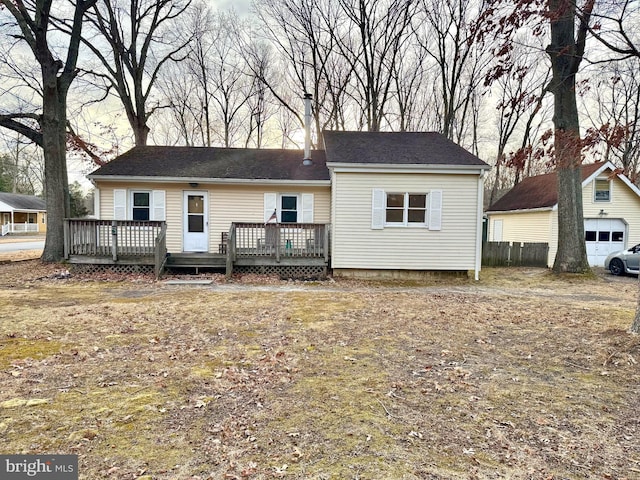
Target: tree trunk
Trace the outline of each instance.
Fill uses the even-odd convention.
[[[570,0],[550,0],[551,44],[546,48],[552,62],[553,77],[550,88],[554,96],[554,143],[558,184],[558,248],[553,268],[555,273],[585,273],[590,271],[584,238],[584,227],[582,197],[581,158],[581,144],[575,86],[575,77],[581,60],[584,38],[581,39],[582,46],[576,44],[575,33],[575,4]]]
[[[132,126],[134,133],[134,140],[136,146],[146,146],[147,144],[148,135],[150,131],[150,129],[144,120],[136,116]]]
[[[45,197],[47,209],[47,228],[45,246],[43,251],[42,260],[46,262],[57,262],[63,259],[64,253],[64,218],[68,217],[70,211],[68,189],[68,177],[66,159],[66,89],[60,87],[57,75],[58,66],[56,62],[52,64],[42,64],[43,86],[43,110],[42,121],[43,147],[45,166]]]
[[[640,333],[640,293],[638,296],[638,301],[635,315],[634,320],[631,326],[630,331],[637,334]]]

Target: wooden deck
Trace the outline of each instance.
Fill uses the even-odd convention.
[[[166,248],[166,222],[154,222],[81,219],[66,219],[65,224],[65,257],[70,264],[113,265],[152,265],[158,278],[166,268],[222,268],[229,277],[235,269],[253,269],[257,271],[274,271],[280,268],[292,271],[296,269],[323,268],[325,272],[329,264],[329,224],[284,224],[232,223],[219,248],[219,253],[168,252]]]

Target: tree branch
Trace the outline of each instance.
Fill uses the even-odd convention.
[[[34,128],[24,124],[16,120],[21,118],[34,120],[40,123],[41,115],[35,114],[24,113],[22,114],[0,115],[0,126],[16,132],[28,138],[40,147],[43,147],[43,137],[42,133]]]

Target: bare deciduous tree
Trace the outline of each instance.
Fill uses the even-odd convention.
[[[341,31],[333,32],[336,44],[345,60],[351,67],[357,86],[352,92],[353,97],[359,96],[357,103],[361,107],[366,129],[370,131],[377,131],[382,128],[388,103],[392,94],[391,90],[394,84],[393,68],[402,53],[411,32],[410,27],[417,3],[412,0],[339,0],[340,8],[350,23]]]
[[[584,238],[584,222],[583,218],[581,165],[582,161],[580,133],[576,94],[576,75],[584,54],[589,21],[588,13],[593,7],[594,0],[588,0],[584,8],[585,15],[580,19],[576,33],[576,6],[572,0],[549,0],[549,14],[551,30],[551,42],[547,48],[547,52],[551,60],[553,76],[549,88],[554,97],[554,145],[558,186],[558,249],[553,267],[554,272],[581,273],[590,271]]]
[[[53,0],[43,0],[28,1],[20,0],[0,0],[0,4],[5,7],[14,21],[15,35],[27,44],[40,69],[41,102],[42,112],[37,114],[26,114],[15,112],[0,115],[0,126],[22,134],[43,148],[45,168],[45,197],[47,202],[48,222],[45,246],[42,257],[44,261],[59,261],[64,257],[64,247],[63,220],[69,213],[68,177],[66,159],[67,131],[67,99],[70,87],[78,72],[76,67],[79,55],[84,13],[95,4],[95,0],[77,0],[73,5],[64,62],[58,55],[59,50],[53,48],[51,37]]]
[[[594,148],[600,149],[603,160],[609,160],[621,168],[624,174],[637,184],[640,180],[640,80],[637,75],[640,70],[640,58],[634,57],[621,62],[615,62],[600,68],[601,73],[594,83],[593,94],[584,100],[590,104],[585,110],[594,112],[588,117],[592,125],[589,131],[595,141],[601,143]]]
[[[434,65],[433,73],[437,104],[438,129],[442,134],[461,144],[465,136],[465,130],[472,119],[472,102],[482,84],[482,80],[491,58],[489,50],[482,43],[488,6],[486,2],[470,2],[462,0],[447,2],[436,0],[422,0],[420,18],[416,27],[417,37],[423,49]]]
[[[159,105],[150,106],[149,102],[160,70],[166,62],[182,60],[181,53],[189,41],[177,35],[170,24],[190,6],[190,0],[98,0],[85,17],[89,27],[83,37],[83,42],[101,62],[101,71],[92,72],[106,82],[108,88],[113,89],[122,103],[134,135],[136,145],[146,145],[149,133],[148,119]],[[103,38],[103,42],[97,41],[96,38]]]
[[[591,35],[615,55],[615,59],[624,59],[633,57],[640,58],[640,30],[637,26],[640,22],[640,3],[634,0],[599,0],[595,6],[588,2],[581,8],[577,9],[577,14],[587,26]]]
[[[492,84],[494,95],[497,99],[497,144],[493,186],[489,198],[489,204],[494,203],[499,188],[506,186],[509,182],[503,182],[502,173],[502,167],[511,167],[513,180],[512,185],[519,182],[527,163],[531,161],[532,142],[531,131],[534,120],[539,114],[550,75],[550,67],[538,65],[534,57],[537,53],[528,48],[516,47],[511,52],[510,69],[502,75]],[[511,154],[506,150],[516,135],[520,135],[520,146]],[[490,76],[486,81],[491,82]]]

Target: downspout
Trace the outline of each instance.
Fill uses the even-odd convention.
[[[474,278],[477,282],[479,279],[479,273],[481,269],[482,253],[482,234],[483,212],[484,177],[485,172],[481,170],[478,180],[477,203],[477,220],[476,243],[476,248],[475,271]]]
[[[303,165],[312,165],[311,153],[310,149],[311,145],[310,131],[311,127],[311,105],[312,95],[309,93],[305,93],[303,98],[304,98],[305,113],[304,118],[304,128],[305,132],[304,143],[304,152]]]

